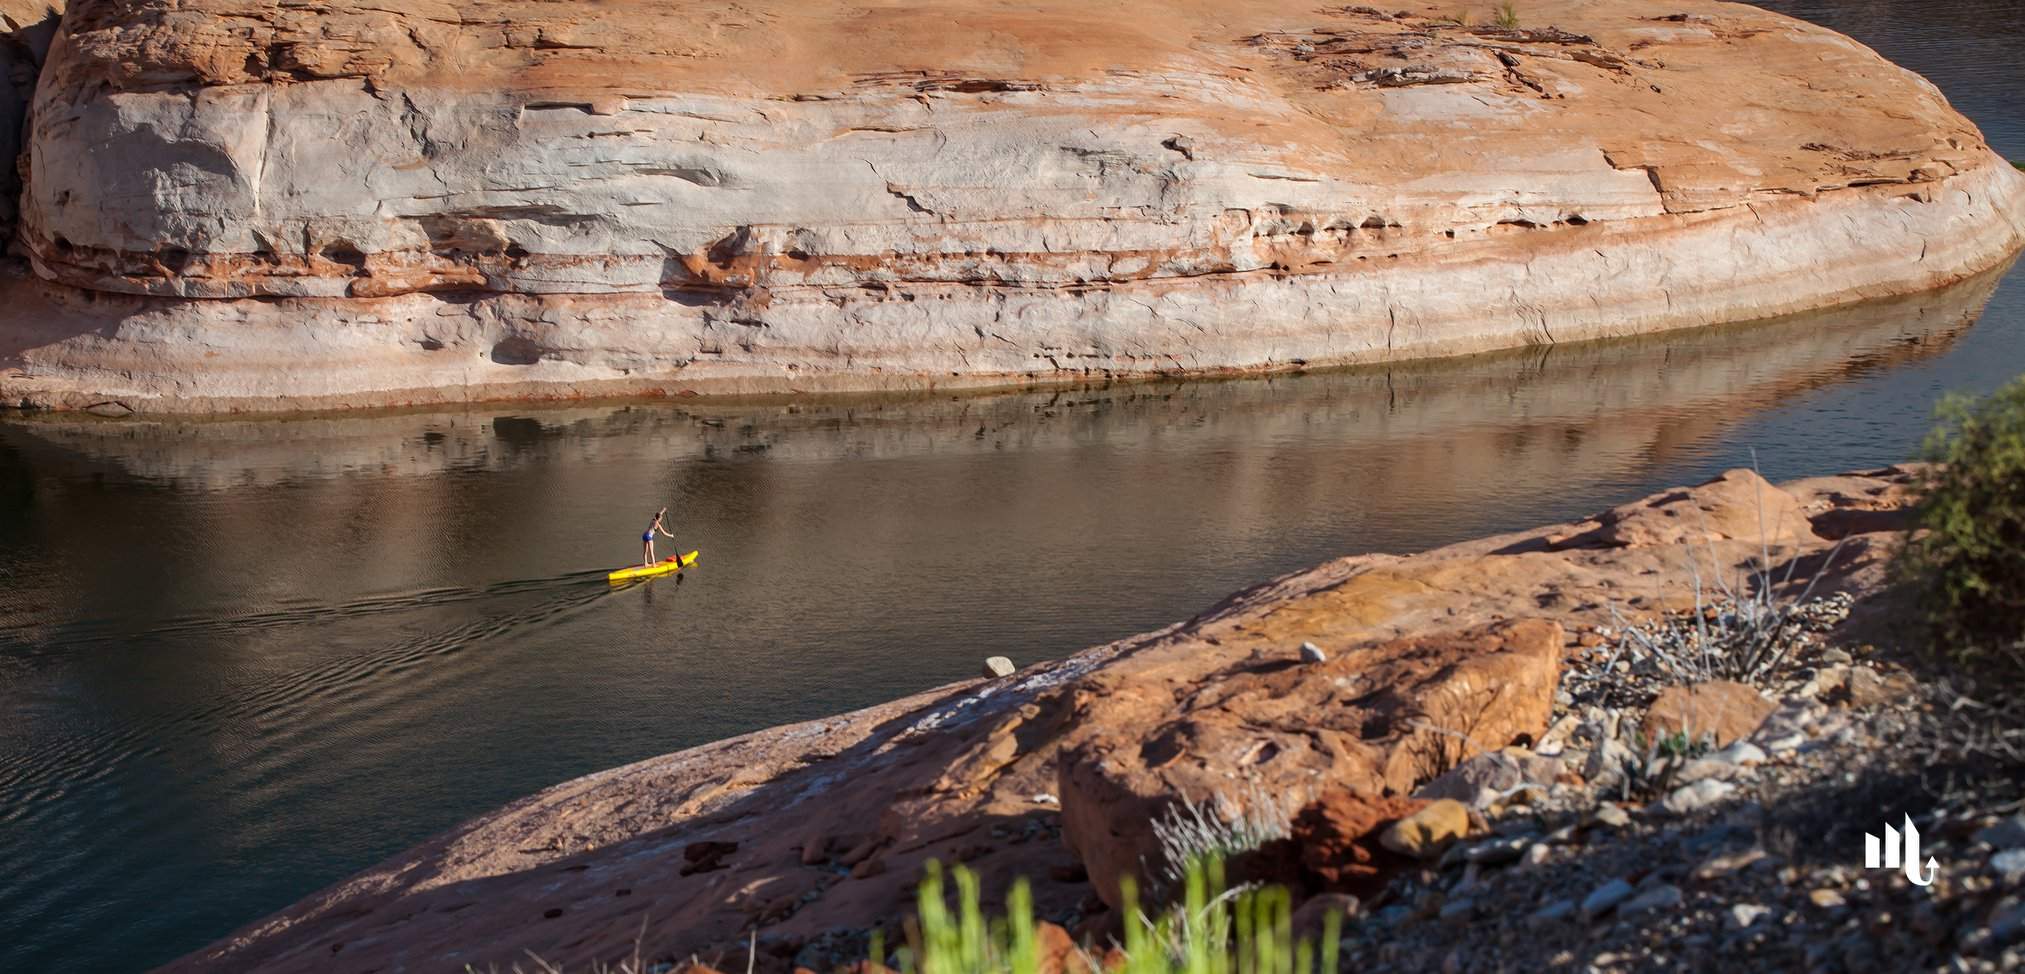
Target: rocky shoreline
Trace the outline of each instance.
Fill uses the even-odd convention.
[[[0,279],[13,315],[0,334],[0,403],[122,412],[233,412],[525,399],[941,389],[1172,374],[1244,373],[1450,355],[1754,319],[1945,286],[2002,263],[2025,242],[2025,180],[1926,82],[1839,34],[1736,3],[1539,0],[1518,27],[1456,23],[1450,10],[1183,2],[1128,8],[1050,0],[1023,12],[962,0],[925,19],[842,4],[616,2],[585,7],[502,0],[395,11],[360,0],[326,0],[308,8],[209,0],[80,0],[65,13],[34,89],[15,249],[28,263]]]
[[[1349,557],[1238,593],[1192,620],[1068,657],[821,721],[773,729],[570,781],[460,827],[181,960],[167,970],[507,970],[531,954],[571,968],[645,953],[657,964],[744,964],[750,939],[760,970],[825,969],[862,958],[868,929],[897,927],[926,861],[965,862],[995,891],[1021,875],[1034,880],[1036,914],[1079,936],[1102,938],[1117,918],[1114,879],[1129,875],[1158,888],[1165,849],[1154,825],[1191,806],[1225,818],[1271,811],[1292,828],[1238,865],[1308,893],[1306,912],[1345,910],[1347,948],[1362,970],[1509,969],[1571,963],[1609,970],[1711,963],[1814,970],[1999,969],[2018,960],[2025,833],[1999,798],[1930,784],[1920,734],[1952,705],[1944,681],[1894,650],[1906,635],[1885,567],[1908,524],[1910,470],[1891,469],[1772,485],[1743,470],[1566,523],[1409,555]],[[1911,814],[1942,861],[1943,878],[1927,890],[1862,865],[1862,835]],[[1718,662],[1685,648],[1711,638],[1729,649]]]

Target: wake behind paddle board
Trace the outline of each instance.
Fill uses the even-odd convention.
[[[619,582],[642,578],[647,578],[679,571],[696,563],[700,552],[692,551],[685,555],[671,556],[651,566],[638,566],[614,571],[608,574],[608,582]]]

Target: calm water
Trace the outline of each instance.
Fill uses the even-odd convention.
[[[1007,396],[726,407],[507,408],[261,423],[82,422],[61,417],[0,420],[0,970],[136,970],[169,959],[468,817],[567,777],[776,723],[829,714],[971,675],[984,657],[1046,658],[1189,616],[1232,589],[1345,553],[1405,551],[1586,513],[1752,460],[1775,478],[1885,464],[1906,457],[1940,391],[1987,390],[2025,368],[2025,272],[1933,296],[1762,325],[1376,371]],[[1850,32],[1940,83],[2007,154],[2025,157],[2021,21],[2012,3],[1794,3],[1773,5]],[[633,557],[645,516],[665,502],[684,545],[704,550],[690,577],[614,590],[601,574]]]

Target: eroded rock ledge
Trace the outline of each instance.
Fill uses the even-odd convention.
[[[507,0],[386,6],[355,0],[300,5],[226,0],[86,0],[69,8],[34,101],[18,247],[34,270],[5,283],[18,313],[0,335],[0,398],[16,404],[194,410],[335,406],[477,399],[971,385],[1154,372],[1252,370],[1427,356],[1745,319],[1938,286],[1997,263],[2020,245],[2025,182],[1931,86],[1838,34],[1735,3],[1557,0],[1525,4],[1521,29],[1456,25],[1438,4],[1392,12],[1291,2],[1122,4],[1046,0],[1014,10],[971,0],[922,6],[621,0],[593,5]]]
[[[643,954],[651,961],[713,960],[736,970],[754,936],[762,971],[857,960],[832,931],[860,932],[901,918],[926,860],[964,861],[998,891],[1019,874],[1034,879],[1037,914],[1050,920],[1102,922],[1121,876],[1158,880],[1161,853],[1149,826],[1182,799],[1301,802],[1333,787],[1374,798],[1415,791],[1466,755],[1453,731],[1486,748],[1544,739],[1565,661],[1592,653],[1599,628],[1695,604],[1688,559],[1725,576],[1755,564],[1808,566],[1781,594],[1852,592],[1862,626],[1907,521],[1909,472],[1896,469],[1771,486],[1747,470],[1631,503],[1587,521],[1474,541],[1408,557],[1369,555],[1343,559],[1244,591],[1190,621],[996,678],[951,686],[839,717],[764,731],[567,782],[460,827],[192,955],[168,969],[216,971],[505,969],[532,953],[571,969]],[[1328,659],[1303,663],[1301,643],[1314,642]]]

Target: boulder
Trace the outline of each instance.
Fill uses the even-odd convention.
[[[1661,811],[1674,815],[1689,815],[1707,808],[1736,792],[1736,786],[1717,778],[1704,778],[1675,789],[1662,799],[1659,805]]]
[[[1236,810],[1261,801],[1304,803],[1315,796],[1318,782],[1366,796],[1403,795],[1466,758],[1472,746],[1497,747],[1544,732],[1558,679],[1563,632],[1557,622],[1518,620],[1458,631],[1347,648],[1326,662],[1305,664],[1253,657],[1195,679],[1177,700],[1177,687],[1159,672],[1098,674],[1074,690],[1058,771],[1064,842],[1086,865],[1097,893],[1117,908],[1119,879],[1132,875],[1142,890],[1169,868],[1168,857],[1150,824],[1171,817],[1182,798]]]
[[[1821,685],[1825,700],[1854,708],[1863,709],[1902,700],[1916,691],[1918,687],[1917,681],[1902,670],[1879,671],[1863,665],[1844,665],[1829,668],[1822,673]]]
[[[1662,738],[1684,732],[1693,740],[1711,734],[1718,748],[1749,738],[1779,706],[1750,686],[1732,681],[1710,681],[1691,685],[1667,687],[1647,709],[1641,728],[1648,746]]]
[[[981,675],[987,678],[999,678],[1009,676],[1016,672],[1016,668],[1009,658],[1002,656],[991,656],[984,661]]]
[[[1394,823],[1382,835],[1380,841],[1385,848],[1418,859],[1428,859],[1440,855],[1451,843],[1469,834],[1471,823],[1467,806],[1452,799],[1440,799],[1431,802],[1417,812]]]

